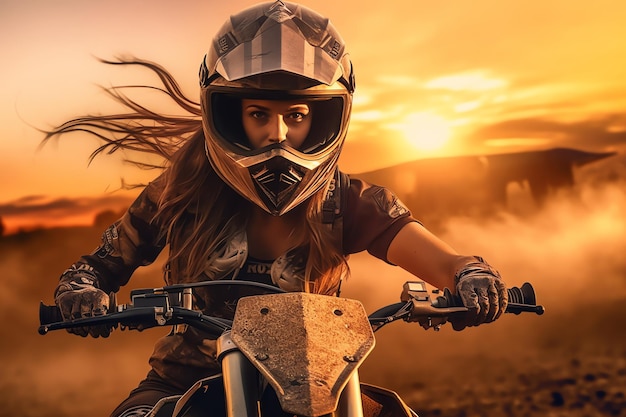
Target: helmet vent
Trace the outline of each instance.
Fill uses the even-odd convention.
[[[258,168],[251,171],[251,175],[257,187],[261,189],[264,195],[274,206],[278,207],[285,198],[290,195],[293,188],[298,186],[304,177],[304,173],[299,171],[293,167],[286,169],[279,169],[268,167],[266,163],[258,165]],[[287,161],[283,158],[278,158],[280,166]]]
[[[276,1],[268,10],[265,14],[268,18],[272,19],[279,23],[281,23],[292,18],[293,14],[286,6],[282,1]]]

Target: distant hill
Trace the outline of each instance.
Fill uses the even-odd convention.
[[[455,215],[488,216],[500,210],[507,210],[519,213],[538,208],[551,196],[563,190],[572,190],[582,184],[597,184],[626,179],[626,154],[589,152],[566,148],[557,148],[548,150],[503,154],[436,158],[413,161],[386,168],[352,175],[374,184],[384,185],[392,189],[420,220],[433,224]],[[100,212],[94,216],[93,228],[100,232],[122,215],[124,210],[120,211],[108,209]],[[5,231],[0,217],[0,237]],[[17,235],[27,234],[26,230],[21,230]]]
[[[620,156],[615,153],[596,153],[564,148],[508,154],[482,155],[430,159],[414,161],[391,167],[353,175],[372,183],[386,186],[393,190],[418,218],[436,220],[452,215],[487,215],[501,209],[514,209],[514,194],[526,194],[526,201],[539,207],[548,198],[559,190],[573,188],[579,180],[582,169]],[[624,167],[623,155],[614,168],[610,170],[604,169],[606,180],[623,175],[618,166]],[[602,169],[595,169],[595,176],[600,181]]]

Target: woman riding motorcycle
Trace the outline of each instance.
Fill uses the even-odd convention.
[[[135,113],[110,117],[87,116],[67,123],[49,133],[48,137],[66,133],[82,123],[93,133],[96,125],[114,136],[113,142],[124,148],[129,143],[148,149],[176,142],[165,171],[147,186],[123,216],[103,233],[101,243],[92,253],[83,256],[62,274],[54,298],[65,319],[105,314],[109,306],[109,294],[127,283],[137,268],[152,263],[167,245],[166,284],[224,279],[260,281],[289,290],[336,295],[348,272],[347,255],[365,250],[381,260],[399,266],[439,288],[455,288],[473,314],[464,322],[452,323],[458,329],[496,320],[507,306],[507,291],[499,273],[479,257],[460,255],[421,225],[391,191],[346,175],[338,170],[338,159],[347,134],[355,82],[352,64],[343,40],[328,19],[301,5],[279,1],[256,5],[231,16],[215,36],[200,69],[201,103],[197,118],[181,127],[139,129],[127,120],[140,119],[166,126],[169,119],[119,96]],[[170,333],[158,341],[150,359],[151,371],[113,413],[112,417],[144,416],[160,398],[184,393],[197,380],[220,372],[215,356],[215,343],[193,328]],[[196,292],[194,308],[232,312],[232,305],[201,289]],[[150,62],[121,61],[146,66],[170,82],[169,94],[175,96],[178,87],[166,71]],[[107,337],[111,329],[91,327],[72,331],[83,336]],[[178,104],[194,113],[193,102],[183,97]]]

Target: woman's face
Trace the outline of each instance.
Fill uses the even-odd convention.
[[[308,102],[304,100],[292,101],[249,99],[242,99],[242,117],[244,130],[253,148],[258,149],[269,145],[286,141],[288,145],[296,149],[300,148],[308,135],[311,127],[312,110]]]

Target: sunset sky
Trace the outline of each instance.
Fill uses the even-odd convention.
[[[511,152],[562,146],[588,150],[619,150],[626,141],[626,2],[615,0],[576,2],[562,0],[510,1],[485,0],[436,2],[419,0],[369,1],[310,0],[303,4],[329,17],[346,40],[356,70],[357,88],[350,132],[340,166],[347,172],[356,173],[411,160],[437,156]],[[75,134],[38,150],[42,135],[35,128],[45,129],[83,113],[105,113],[114,108],[98,86],[155,81],[143,72],[105,66],[93,59],[132,55],[160,63],[174,73],[189,96],[197,96],[197,69],[214,33],[228,16],[255,1],[165,0],[118,0],[98,1],[70,0],[0,0],[0,89],[0,178],[0,215],[9,228],[40,221],[44,212],[62,219],[73,213],[72,222],[90,212],[91,206],[116,207],[124,199],[137,193],[117,192],[122,177],[131,182],[147,180],[156,173],[138,173],[123,164],[120,157],[103,157],[88,166],[87,159],[97,142]]]

